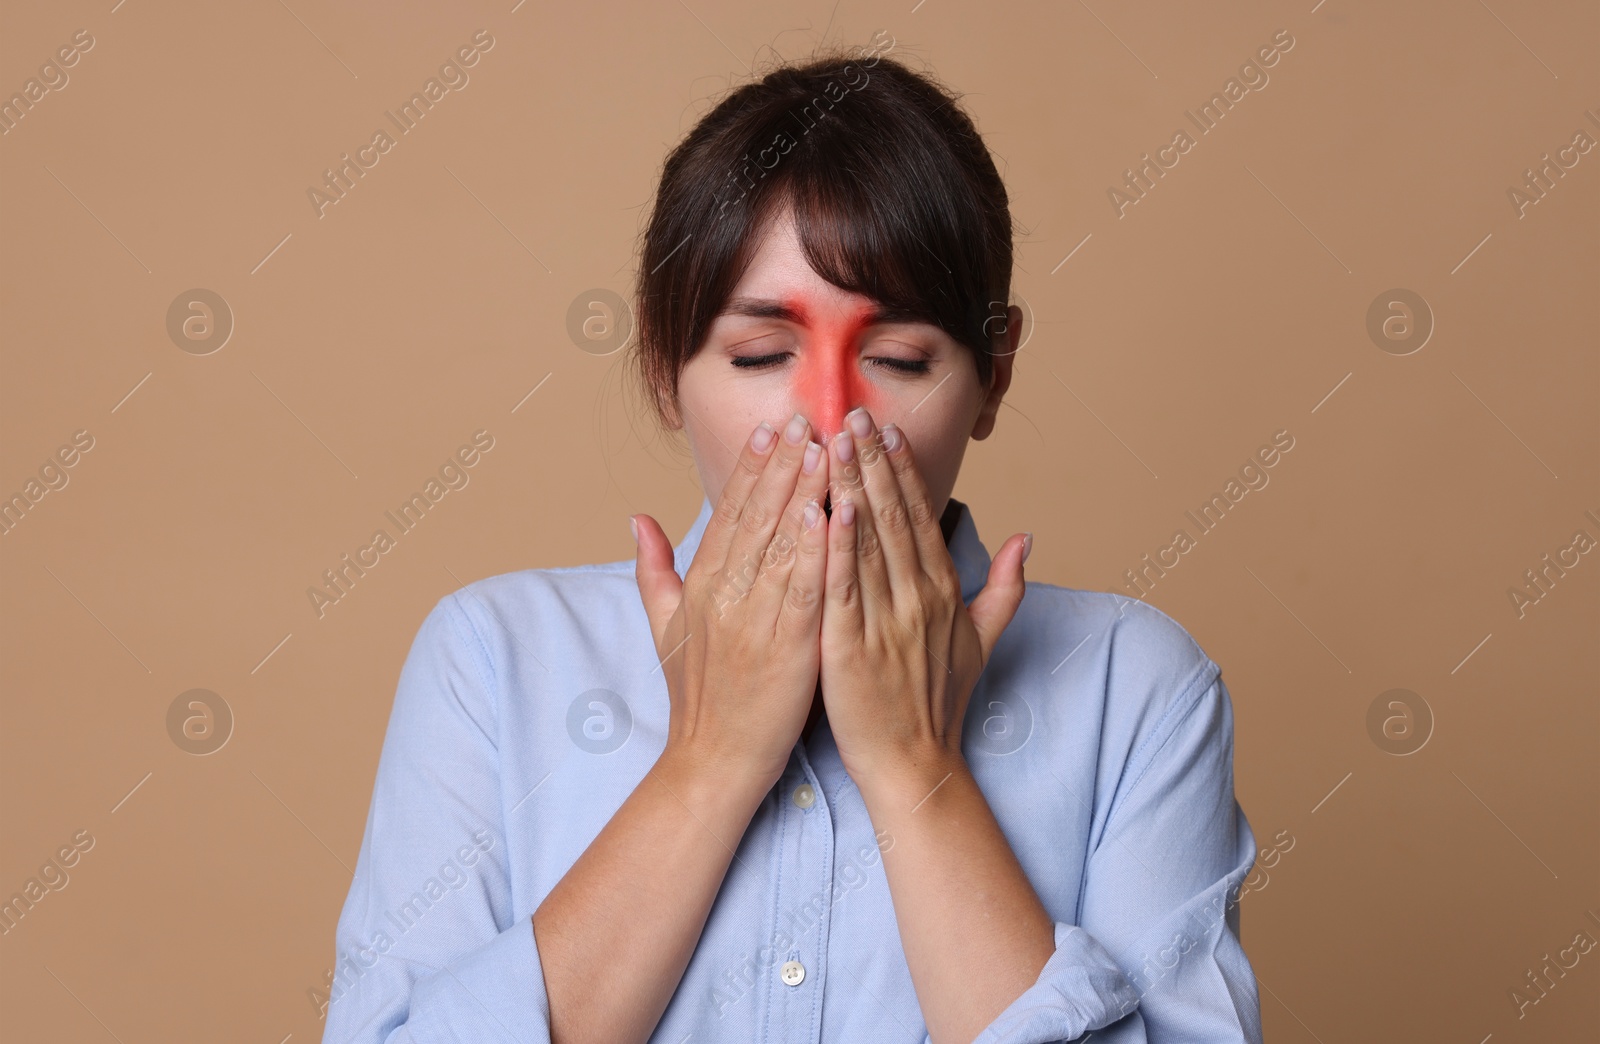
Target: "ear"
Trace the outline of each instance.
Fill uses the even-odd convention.
[[[1005,329],[994,336],[992,353],[993,377],[972,432],[972,438],[978,440],[986,439],[993,431],[1000,404],[1010,385],[1022,327],[1022,312],[1019,306],[1011,305],[1007,310]]]

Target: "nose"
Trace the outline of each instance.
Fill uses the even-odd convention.
[[[841,338],[829,338],[818,343],[807,353],[798,369],[793,392],[799,410],[809,419],[819,440],[827,439],[844,429],[844,416],[857,407],[864,405],[873,412],[877,404],[873,386],[863,377],[854,346]]]

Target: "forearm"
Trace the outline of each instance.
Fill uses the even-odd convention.
[[[653,1031],[687,967],[736,848],[765,792],[759,783],[728,772],[712,777],[701,762],[667,751],[532,915],[550,1005],[551,1039],[558,1044],[645,1041]]]
[[[883,860],[908,967],[933,1044],[966,1044],[1034,984],[1055,949],[1054,923],[1025,875],[965,761],[958,755],[933,755],[864,785],[863,797],[875,828],[890,833]]]

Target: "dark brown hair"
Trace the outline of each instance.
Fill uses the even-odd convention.
[[[811,266],[822,278],[844,290],[870,297],[910,321],[931,322],[974,353],[978,376],[986,387],[993,378],[991,340],[1004,331],[1012,268],[1012,228],[1007,191],[978,132],[952,92],[930,77],[870,49],[779,66],[757,81],[737,88],[703,117],[666,159],[642,246],[635,295],[638,335],[634,353],[659,419],[676,399],[681,368],[699,351],[715,318],[750,263],[771,220],[792,207],[798,239]]]

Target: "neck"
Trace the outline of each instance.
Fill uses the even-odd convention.
[[[951,542],[955,529],[959,522],[961,515],[961,509],[954,497],[947,499],[945,508],[941,516],[940,524],[944,540],[947,546]]]

